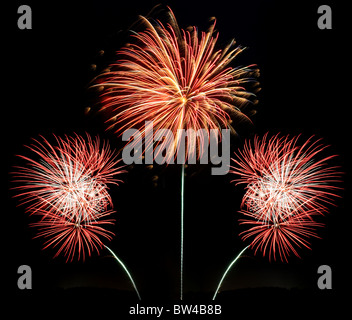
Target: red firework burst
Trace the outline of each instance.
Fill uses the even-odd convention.
[[[272,220],[261,221],[257,219],[257,214],[245,211],[240,212],[247,218],[239,220],[241,225],[252,226],[240,234],[243,240],[251,239],[250,247],[254,249],[255,255],[258,250],[262,252],[264,257],[267,253],[270,261],[272,257],[276,260],[276,255],[278,254],[281,260],[288,262],[288,257],[292,251],[297,257],[300,257],[296,249],[304,247],[310,249],[310,244],[308,240],[311,237],[319,238],[315,231],[316,227],[323,227],[322,223],[315,222],[311,218],[307,216],[307,213],[289,216],[287,219],[275,218],[276,221]]]
[[[155,25],[142,16],[146,28],[143,32],[135,33],[130,44],[118,51],[119,58],[116,63],[111,65],[108,72],[103,73],[96,78],[93,87],[101,88],[101,110],[107,109],[109,113],[110,128],[117,126],[116,133],[121,133],[128,128],[141,128],[142,137],[146,139],[146,147],[152,147],[154,138],[149,140],[143,127],[146,121],[152,121],[154,131],[161,129],[169,129],[175,138],[173,146],[174,152],[169,154],[175,155],[179,149],[180,140],[178,134],[180,129],[192,129],[196,132],[200,129],[215,129],[218,133],[221,128],[231,128],[231,117],[247,118],[240,109],[255,95],[245,91],[244,84],[255,81],[249,76],[258,72],[247,67],[232,68],[229,65],[243,49],[233,46],[234,42],[222,50],[215,50],[218,34],[214,36],[215,21],[207,33],[203,32],[200,37],[196,27],[186,31],[179,28],[171,10],[169,11],[170,21],[165,27],[159,20]],[[194,143],[186,149],[186,154],[196,152],[198,143]],[[197,137],[187,137],[192,141],[196,141]],[[199,140],[210,139],[208,137],[202,136]]]
[[[293,246],[302,245],[309,247],[306,237],[315,236],[313,228],[322,225],[313,221],[313,215],[328,213],[328,204],[333,204],[333,199],[338,196],[336,182],[340,182],[341,174],[335,166],[329,166],[329,160],[336,156],[321,156],[322,151],[327,147],[309,138],[302,146],[297,145],[298,137],[291,138],[275,136],[269,140],[266,134],[262,140],[255,136],[253,147],[249,142],[245,143],[244,150],[237,153],[231,172],[240,176],[234,180],[238,183],[246,183],[246,192],[242,201],[241,212],[251,219],[242,220],[242,224],[255,225],[252,228],[242,233],[244,240],[250,237],[255,236],[251,246],[261,250],[264,254],[268,251],[270,256],[275,257],[275,252],[279,253],[281,260],[286,260],[290,251],[299,256]]]
[[[78,258],[85,256],[84,247],[91,254],[92,249],[98,249],[102,245],[99,236],[111,239],[110,232],[104,230],[103,226],[112,223],[112,219],[106,219],[112,212],[113,205],[108,189],[108,184],[117,184],[120,180],[114,179],[115,175],[123,172],[120,167],[116,167],[118,161],[107,143],[101,144],[98,136],[94,141],[87,134],[87,140],[77,135],[73,137],[68,137],[64,139],[55,137],[57,145],[53,146],[44,137],[42,142],[36,140],[28,147],[36,157],[18,156],[27,161],[27,166],[17,166],[13,181],[20,185],[14,188],[19,192],[15,197],[20,197],[20,204],[26,205],[26,212],[39,216],[40,221],[31,225],[39,228],[38,237],[43,236],[49,238],[44,247],[61,245],[57,254],[64,252],[72,260],[76,247],[78,254]]]
[[[108,212],[96,213],[94,221],[77,220],[67,219],[65,216],[49,215],[45,212],[39,222],[30,225],[39,229],[35,238],[42,237],[46,239],[44,243],[43,249],[50,247],[57,249],[57,251],[54,258],[61,254],[67,257],[67,261],[72,261],[76,254],[78,261],[81,257],[84,261],[86,254],[90,257],[93,251],[99,252],[104,246],[101,238],[104,238],[110,242],[114,233],[104,228],[115,223],[113,219],[109,219],[109,217],[113,211],[106,211]]]

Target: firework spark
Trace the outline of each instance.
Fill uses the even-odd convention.
[[[246,143],[243,151],[239,151],[234,161],[232,172],[240,176],[235,181],[239,183],[247,183],[246,192],[242,201],[241,212],[246,218],[241,221],[242,224],[254,226],[242,233],[243,240],[253,237],[251,248],[256,247],[256,251],[269,252],[269,258],[274,257],[277,252],[282,260],[287,261],[287,257],[291,251],[298,256],[295,246],[304,246],[309,248],[308,237],[317,237],[314,228],[322,225],[313,220],[313,216],[328,213],[328,204],[333,204],[334,198],[338,196],[336,192],[338,188],[335,184],[340,181],[341,174],[335,166],[330,166],[329,162],[334,156],[320,156],[326,147],[310,138],[301,146],[297,145],[298,137],[291,138],[275,136],[268,140],[266,134],[262,140],[256,137],[253,145]]]
[[[169,157],[176,155],[180,145],[179,129],[193,129],[195,133],[200,129],[217,129],[220,135],[220,128],[231,128],[231,117],[248,119],[241,110],[255,95],[244,90],[244,86],[250,82],[255,82],[251,76],[258,71],[250,69],[252,66],[235,68],[228,66],[243,49],[239,47],[234,47],[234,42],[222,50],[215,50],[218,34],[214,35],[215,20],[207,33],[203,32],[200,36],[196,27],[186,31],[179,28],[171,9],[169,13],[170,21],[166,26],[159,21],[154,24],[144,17],[141,18],[146,26],[146,30],[133,34],[133,41],[127,46],[118,51],[119,58],[116,63],[112,64],[107,72],[100,74],[94,81],[93,87],[101,88],[101,110],[108,110],[109,116],[110,128],[117,128],[115,133],[121,133],[128,128],[140,128],[145,141],[146,148],[153,146],[154,136],[149,138],[143,126],[146,121],[152,121],[154,132],[160,129],[169,129],[176,139],[168,142],[174,147]],[[198,144],[196,137],[188,137],[192,144],[187,148],[185,157],[191,153],[197,152],[197,147],[201,147],[203,143]],[[210,138],[208,133],[208,137],[202,136],[199,141]]]
[[[27,161],[27,166],[19,166],[14,174],[14,181],[20,185],[15,188],[19,193],[14,197],[20,197],[20,204],[25,205],[27,213],[39,216],[39,222],[31,224],[39,229],[37,237],[44,237],[48,239],[45,244],[45,248],[51,246],[60,248],[56,255],[63,252],[71,261],[77,249],[78,258],[85,256],[84,251],[85,248],[90,256],[93,249],[97,250],[103,245],[98,236],[111,240],[111,232],[106,231],[103,227],[114,222],[107,217],[113,212],[113,205],[108,189],[108,184],[116,184],[120,181],[113,177],[123,171],[117,166],[116,155],[111,151],[109,145],[105,143],[101,144],[98,137],[94,141],[87,134],[87,142],[81,137],[77,135],[73,137],[68,137],[64,139],[55,137],[57,145],[53,146],[44,138],[40,141],[36,140],[28,147],[36,157],[18,156]]]

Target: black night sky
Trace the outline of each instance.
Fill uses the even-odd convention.
[[[114,59],[115,51],[128,41],[128,30],[140,15],[146,15],[158,3],[170,5],[182,29],[194,24],[201,30],[208,29],[210,17],[216,17],[220,44],[225,45],[233,38],[246,49],[235,62],[241,65],[256,64],[260,70],[257,114],[252,118],[254,127],[241,130],[232,147],[232,152],[242,145],[245,138],[266,133],[301,134],[304,139],[314,135],[330,145],[329,152],[340,155],[335,162],[345,171],[342,196],[329,214],[321,219],[327,226],[319,232],[322,239],[312,239],[312,250],[300,250],[301,259],[291,256],[288,264],[279,261],[273,262],[248,250],[229,275],[216,302],[222,305],[225,314],[233,318],[239,308],[242,313],[272,314],[273,310],[308,310],[311,315],[329,310],[341,311],[337,305],[347,294],[349,285],[350,227],[351,170],[349,98],[348,78],[349,54],[346,9],[341,2],[252,0],[181,1],[113,1],[101,0],[88,2],[66,1],[54,2],[25,1],[33,11],[33,30],[17,29],[17,8],[23,3],[15,1],[3,9],[6,25],[3,29],[2,43],[3,95],[2,118],[3,163],[2,167],[2,242],[3,290],[10,301],[20,305],[28,303],[34,314],[41,314],[42,303],[53,309],[61,309],[62,301],[79,304],[82,310],[86,301],[92,311],[109,311],[108,303],[113,303],[113,310],[123,319],[131,319],[127,310],[138,302],[128,280],[119,265],[103,250],[82,262],[65,263],[65,257],[52,259],[55,250],[41,250],[42,240],[33,238],[35,230],[28,227],[31,220],[13,198],[10,172],[17,161],[16,154],[23,154],[30,139],[40,136],[83,134],[87,132],[107,139],[117,149],[120,143],[112,133],[106,131],[102,119],[96,114],[86,114],[84,110],[92,105],[92,92],[88,91],[89,82]],[[116,212],[115,237],[109,245],[126,264],[134,277],[145,303],[156,304],[179,302],[180,166],[157,166],[135,165],[122,177],[125,183],[111,189]],[[210,166],[190,166],[186,169],[185,190],[185,239],[184,278],[185,302],[208,304],[224,269],[245,245],[239,237],[238,212],[244,188],[230,184],[231,176],[210,176]],[[333,14],[333,30],[320,30],[317,26],[317,8],[322,4],[330,4]],[[33,290],[22,291],[17,288],[17,267],[28,264],[33,271]],[[333,289],[322,291],[317,286],[318,266],[328,264],[333,272]]]

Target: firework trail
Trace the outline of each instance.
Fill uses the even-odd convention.
[[[310,249],[309,238],[314,237],[319,238],[315,230],[324,224],[314,221],[314,217],[328,212],[328,207],[338,195],[336,191],[340,188],[334,184],[341,182],[341,174],[336,166],[330,166],[330,160],[336,156],[322,156],[325,146],[309,138],[302,146],[298,146],[298,137],[281,137],[277,135],[269,139],[266,134],[262,140],[255,136],[253,144],[246,142],[242,151],[238,151],[233,161],[234,165],[230,171],[240,177],[234,180],[238,184],[246,184],[246,192],[243,198],[240,212],[244,217],[239,223],[249,228],[241,233],[242,240],[251,239],[251,243],[238,255],[225,272],[213,297],[214,300],[228,271],[246,249],[250,248],[254,249],[255,254],[259,251],[268,256],[270,260],[278,255],[281,261],[288,262],[288,258],[291,253],[299,257],[298,248],[304,247]]]
[[[83,137],[76,136],[63,138],[55,137],[57,146],[51,145],[44,137],[41,141],[35,140],[28,148],[36,155],[33,159],[26,156],[18,156],[26,161],[26,166],[17,166],[14,174],[14,182],[20,185],[14,188],[19,192],[15,197],[20,197],[20,204],[26,206],[26,212],[37,217],[38,221],[30,225],[38,230],[35,238],[44,238],[44,249],[51,247],[57,250],[55,257],[62,254],[66,257],[66,262],[71,261],[76,257],[85,261],[86,253],[90,257],[93,251],[99,253],[101,249],[106,248],[112,253],[111,249],[104,245],[102,239],[110,241],[114,234],[106,228],[115,223],[111,217],[113,206],[108,186],[120,182],[114,176],[123,172],[122,167],[117,167],[118,161],[116,156],[107,143],[101,143],[98,137],[94,140],[87,134],[87,143]],[[131,276],[123,262],[113,253],[113,257],[118,261],[128,275],[139,298],[139,293]]]
[[[182,130],[188,130],[188,143],[182,155],[185,162],[188,157],[201,157],[204,151],[205,142],[209,142],[211,129],[216,130],[220,137],[221,128],[229,128],[235,131],[232,125],[232,118],[238,120],[249,119],[241,110],[249,103],[253,103],[256,96],[246,91],[245,86],[251,82],[255,83],[253,76],[259,73],[250,66],[233,68],[229,65],[243,49],[234,46],[235,42],[222,49],[215,49],[219,34],[215,34],[215,19],[208,32],[199,33],[196,27],[185,30],[179,28],[173,12],[169,9],[169,22],[165,25],[159,21],[154,22],[142,17],[140,17],[146,28],[143,32],[134,33],[132,41],[118,52],[119,59],[94,80],[92,87],[100,88],[100,110],[104,110],[109,116],[109,128],[120,134],[129,129],[139,129],[141,136],[132,140],[132,144],[139,144],[141,138],[144,142],[146,150],[155,150],[161,142],[155,135],[158,130],[169,129],[173,136],[166,136],[162,142],[169,146],[165,159],[168,164],[173,157],[177,157],[182,141]],[[183,164],[181,182],[181,301],[183,296],[183,218],[184,166]],[[153,134],[147,134],[147,128],[143,127],[147,120],[152,122]],[[197,135],[198,130],[201,134]]]

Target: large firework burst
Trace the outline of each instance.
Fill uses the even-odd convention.
[[[167,129],[171,131],[176,139],[169,142],[173,144],[173,151],[169,156],[177,154],[180,145],[179,129],[192,129],[196,132],[200,129],[209,129],[231,128],[232,116],[243,119],[248,117],[240,110],[255,96],[246,91],[244,87],[248,82],[254,82],[251,76],[257,70],[251,70],[252,66],[234,68],[229,65],[243,49],[239,47],[234,47],[234,41],[223,49],[216,49],[218,34],[214,35],[215,19],[208,32],[202,32],[200,36],[196,27],[186,31],[179,28],[171,9],[169,13],[170,21],[166,26],[159,21],[154,23],[143,17],[141,18],[146,27],[144,31],[133,34],[133,38],[130,44],[118,51],[118,60],[109,67],[109,71],[100,74],[94,81],[93,87],[99,87],[101,91],[101,110],[107,110],[110,124],[109,128],[113,128],[118,134],[129,128],[141,128],[142,135],[145,139],[146,148],[153,145],[154,135],[149,140],[143,127],[146,121],[152,121],[154,132],[159,129]],[[196,152],[197,143],[193,143],[186,149],[186,154]],[[192,141],[196,141],[196,137],[187,137]],[[203,135],[200,140],[208,139]]]
[[[255,136],[253,145],[246,143],[243,151],[239,151],[233,161],[232,172],[240,176],[235,181],[239,183],[246,183],[246,192],[242,200],[241,211],[246,218],[240,223],[253,226],[242,233],[243,240],[254,236],[250,247],[256,247],[255,253],[259,249],[264,253],[269,252],[269,258],[274,256],[278,252],[281,259],[287,261],[287,257],[291,251],[298,256],[295,246],[304,246],[309,248],[308,238],[316,235],[314,228],[322,225],[313,220],[314,215],[328,213],[328,204],[332,204],[334,198],[338,196],[336,182],[340,181],[341,174],[335,166],[331,166],[329,162],[334,156],[320,156],[326,147],[317,141],[308,140],[300,147],[297,142],[299,137],[283,137],[275,136],[269,139],[266,134],[262,140]]]
[[[14,181],[19,185],[14,188],[19,192],[15,197],[20,197],[20,204],[25,205],[27,213],[35,215],[39,218],[39,222],[31,224],[39,229],[37,236],[47,238],[45,248],[49,246],[59,247],[57,255],[62,252],[66,255],[68,260],[72,258],[77,250],[79,258],[85,256],[84,252],[85,248],[90,256],[93,249],[97,250],[103,246],[99,237],[110,239],[112,234],[103,227],[114,222],[108,217],[113,211],[113,206],[107,185],[119,183],[113,176],[122,172],[121,168],[115,165],[119,162],[107,143],[101,144],[98,137],[94,140],[87,134],[87,141],[78,135],[64,139],[56,137],[56,146],[52,145],[43,137],[42,141],[36,140],[28,148],[34,153],[34,157],[18,156],[26,161],[26,166],[17,166],[14,175]]]

